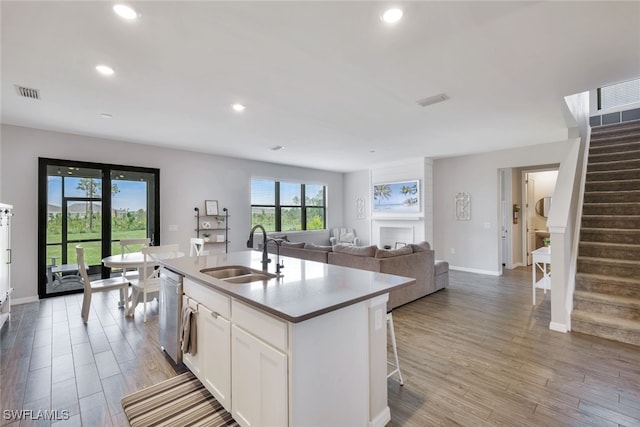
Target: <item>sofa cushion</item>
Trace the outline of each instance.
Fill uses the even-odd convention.
[[[412,249],[414,253],[427,251],[431,249],[429,243],[425,241],[422,242],[418,244],[411,244],[409,245]]]
[[[376,245],[364,246],[360,247],[342,244],[339,244],[333,247],[333,251],[337,253],[343,253],[356,256],[369,257],[374,257],[377,249],[378,249]]]
[[[328,252],[333,250],[333,248],[332,246],[328,246],[318,245],[311,243],[306,243],[304,247],[306,249],[313,250],[324,251]]]
[[[375,258],[388,258],[398,256],[405,255],[413,253],[413,249],[409,246],[405,246],[397,249],[377,249],[375,254]]]
[[[305,246],[305,242],[296,242],[282,241],[281,244],[282,247],[300,248],[304,248]]]

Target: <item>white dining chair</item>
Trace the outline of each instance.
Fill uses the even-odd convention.
[[[131,239],[120,239],[121,255],[134,252],[139,252],[142,248],[150,246],[150,238],[135,238]],[[122,275],[128,279],[135,279],[139,277],[138,269],[132,269],[122,268]]]
[[[154,293],[158,293],[160,289],[160,274],[161,268],[158,268],[159,260],[175,258],[179,256],[179,244],[156,246],[143,247],[141,251],[144,257],[143,267],[139,278],[131,280],[132,294],[127,314],[133,315],[141,294],[143,297],[143,321],[146,322],[147,306],[148,295]]]
[[[88,275],[84,258],[84,248],[80,245],[76,246],[77,261],[78,269],[84,283],[84,293],[81,314],[84,323],[87,323],[89,315],[90,306],[92,297],[92,293],[110,291],[116,289],[120,289],[120,298],[122,302],[126,301],[126,295],[129,283],[125,277],[119,276],[106,279],[95,280],[91,281]]]

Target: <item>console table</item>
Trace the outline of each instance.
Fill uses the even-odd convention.
[[[543,289],[545,294],[547,290],[551,290],[551,254],[549,245],[532,251],[533,263],[532,273],[533,293],[533,306],[536,302],[536,289],[539,288]],[[537,276],[538,269],[542,272],[542,276],[538,281]]]

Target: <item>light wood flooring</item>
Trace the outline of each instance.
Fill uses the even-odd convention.
[[[564,426],[640,426],[640,348],[576,333],[560,334],[549,330],[549,298],[538,289],[538,306],[531,307],[531,269],[520,268],[498,277],[451,271],[449,288],[393,311],[399,355],[405,386],[389,379],[389,401],[392,417],[391,426],[493,426],[497,425]],[[161,381],[178,373],[159,349],[157,338],[157,314],[155,304],[146,324],[142,323],[141,306],[134,318],[125,318],[122,309],[116,308],[117,292],[94,295],[89,323],[85,326],[80,319],[80,295],[47,299],[36,303],[14,306],[11,321],[3,328],[0,343],[0,425],[107,426],[127,426],[120,404],[121,396]],[[6,421],[4,410],[43,410],[68,411],[70,419],[63,421]]]

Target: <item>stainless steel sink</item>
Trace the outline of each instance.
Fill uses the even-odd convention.
[[[234,283],[238,284],[271,279],[277,277],[275,274],[238,265],[231,265],[229,266],[224,266],[211,268],[200,270],[200,272],[211,276],[218,279],[224,280],[229,283]]]
[[[276,275],[269,273],[254,273],[250,274],[240,276],[232,277],[223,280],[228,283],[232,283],[237,284],[254,282],[259,281],[269,280],[276,277]]]
[[[236,265],[229,265],[231,266],[226,266],[211,268],[200,270],[200,272],[211,276],[219,279],[223,279],[250,274],[256,272],[252,269],[247,267]]]

